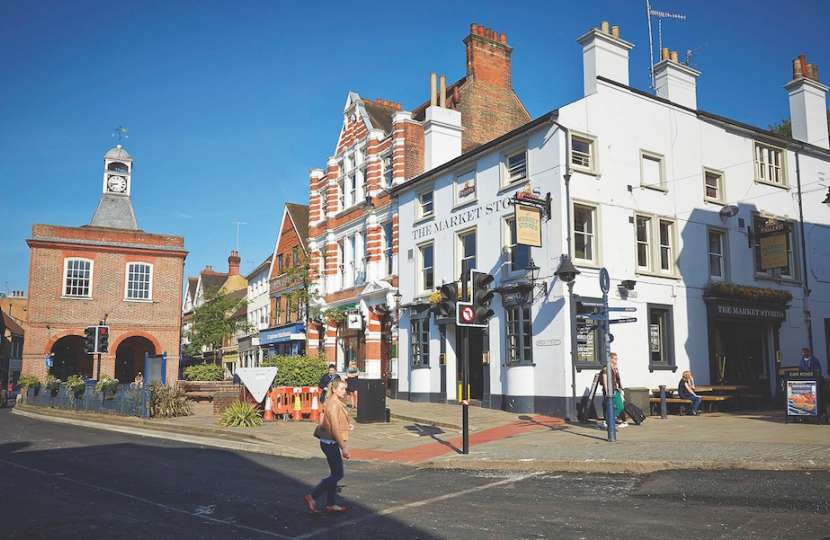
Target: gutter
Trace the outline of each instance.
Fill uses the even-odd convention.
[[[800,173],[800,154],[804,149],[803,142],[800,149],[795,152],[798,203],[800,234],[802,258],[802,266],[804,274],[802,284],[804,296],[803,303],[803,309],[807,328],[808,346],[811,351],[813,350],[813,336],[811,314],[809,302],[810,297],[809,278],[809,273],[807,263],[806,242],[802,198],[802,189]]]

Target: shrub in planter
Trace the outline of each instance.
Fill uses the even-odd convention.
[[[328,365],[321,357],[298,356],[276,356],[268,359],[260,364],[263,367],[277,367],[277,374],[273,383],[273,387],[288,386],[316,386],[323,374],[327,373]]]
[[[55,375],[48,375],[44,384],[45,389],[53,391],[56,391],[60,389],[61,381],[54,376]]]
[[[72,375],[67,379],[66,386],[66,391],[67,395],[72,395],[76,398],[82,397],[85,391],[86,384],[84,382],[78,375]]]
[[[258,427],[262,425],[263,421],[257,409],[249,403],[245,402],[235,402],[225,409],[220,418],[219,423],[224,426],[229,427]]]
[[[34,375],[29,376],[21,376],[18,380],[18,384],[21,389],[27,389],[31,388],[34,389],[36,395],[41,384],[38,378]]]
[[[171,385],[163,385],[159,380],[153,382],[151,389],[151,407],[150,411],[151,417],[158,418],[169,418],[193,415],[190,403],[186,398],[183,390],[175,383]]]
[[[185,368],[183,374],[186,380],[191,381],[220,381],[224,380],[224,371],[222,367],[214,364],[202,364],[200,365],[195,365]]]
[[[116,390],[117,390],[118,379],[112,379],[108,374],[103,374],[99,379],[96,384],[95,388],[95,392],[97,393],[104,392],[104,399],[112,399]]]

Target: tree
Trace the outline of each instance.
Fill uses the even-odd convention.
[[[226,340],[230,339],[239,331],[250,333],[255,329],[248,320],[247,316],[234,317],[234,313],[248,305],[246,298],[235,298],[226,294],[224,290],[217,287],[212,287],[204,292],[204,303],[194,309],[191,319],[191,327],[187,334],[189,342],[185,349],[185,354],[193,356],[201,354],[205,351],[219,351]]]
[[[788,138],[792,138],[792,125],[790,119],[782,119],[781,123],[773,124],[768,126],[768,130],[778,135],[783,136]],[[827,112],[827,117],[828,131],[830,131],[830,109]]]

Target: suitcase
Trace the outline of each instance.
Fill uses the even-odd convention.
[[[624,407],[625,412],[631,419],[636,425],[640,425],[644,421],[646,417],[642,410],[639,407],[632,403],[626,403]]]

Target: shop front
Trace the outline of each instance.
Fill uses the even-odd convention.
[[[282,356],[305,355],[306,328],[304,324],[300,322],[272,328],[260,331],[260,335],[259,340],[260,346],[268,348],[268,356]]]
[[[781,324],[786,321],[787,306],[780,304],[764,304],[731,299],[703,297],[707,307],[710,380],[712,384],[748,385],[756,392],[768,397],[773,396],[778,385],[777,377],[780,358],[780,332]]]

